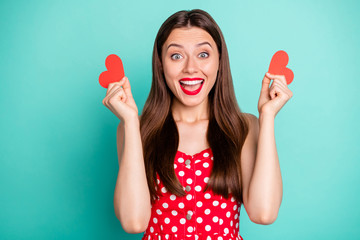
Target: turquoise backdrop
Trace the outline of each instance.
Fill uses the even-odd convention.
[[[116,130],[119,120],[101,103],[107,91],[98,84],[99,74],[105,70],[105,57],[114,52],[123,59],[125,72],[131,83],[136,102],[141,112],[150,89],[151,79],[151,58],[154,39],[159,28],[166,18],[177,11],[199,8],[210,12],[222,30],[228,47],[231,67],[237,97],[241,110],[258,116],[257,105],[262,80],[273,54],[283,48],[290,56],[289,68],[294,71],[295,79],[289,87],[295,95],[276,116],[275,133],[283,180],[283,200],[277,220],[272,225],[258,225],[250,221],[242,206],[240,221],[240,233],[245,240],[278,239],[359,239],[360,209],[360,157],[358,145],[360,141],[359,87],[360,21],[360,1],[316,1],[312,0],[292,1],[192,1],[124,1],[120,0],[44,1],[8,1],[0,1],[0,162],[0,239],[141,239],[142,234],[133,235],[124,232],[114,213],[113,196],[118,168],[116,144]]]

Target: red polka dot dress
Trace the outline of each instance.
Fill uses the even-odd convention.
[[[213,164],[213,157],[211,149],[209,148],[194,155],[187,155],[183,152],[177,151],[174,163],[175,172],[187,195],[183,197],[179,197],[167,191],[157,175],[158,190],[163,194],[152,206],[150,222],[141,240],[244,240],[239,233],[239,219],[241,204],[235,200],[230,192],[228,200],[220,195],[216,195],[209,189],[204,193],[202,192],[208,182]]]

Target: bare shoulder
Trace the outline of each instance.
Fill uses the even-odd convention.
[[[244,115],[248,125],[248,134],[246,138],[243,146],[242,153],[246,152],[246,155],[249,154],[249,151],[252,152],[254,151],[257,145],[258,136],[259,132],[259,118],[254,115],[250,113],[244,113]]]
[[[255,130],[252,128],[256,127],[256,124],[257,126],[259,122],[258,117],[257,117],[254,115],[250,113],[243,113],[248,123],[249,127],[249,133],[251,129],[252,130]]]

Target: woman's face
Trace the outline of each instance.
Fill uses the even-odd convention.
[[[170,34],[168,38],[162,47],[162,61],[164,74],[166,82],[178,101],[187,106],[195,106],[203,102],[207,97],[210,91],[215,83],[219,66],[219,53],[215,42],[209,33],[202,29],[197,27],[192,27],[190,28],[175,28]]]

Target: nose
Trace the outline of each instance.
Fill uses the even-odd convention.
[[[184,69],[182,70],[186,73],[191,73],[189,74],[197,72],[198,68],[198,66],[196,61],[197,60],[191,57],[188,57],[185,62]]]

